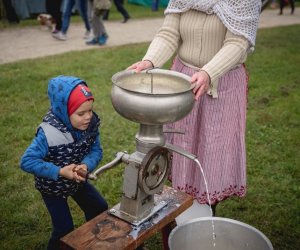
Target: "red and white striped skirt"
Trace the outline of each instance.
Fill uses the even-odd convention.
[[[245,68],[242,66],[228,72],[219,79],[218,88],[218,98],[213,98],[205,93],[196,103],[192,111],[183,119],[175,123],[166,125],[167,129],[184,130],[186,134],[166,134],[168,142],[182,147],[187,151],[197,156],[203,169],[205,177],[207,181],[211,204],[215,204],[232,196],[238,196],[243,197],[246,192],[246,161],[245,138],[247,93],[247,76]],[[200,204],[208,203],[207,194],[204,179],[199,168],[195,162],[174,152],[173,157],[171,176],[172,186],[177,189],[192,195]],[[192,76],[195,70],[184,65],[179,59],[175,59],[171,69]]]

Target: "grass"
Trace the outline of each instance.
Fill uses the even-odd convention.
[[[0,235],[1,249],[44,249],[52,229],[48,214],[41,200],[39,193],[35,190],[32,176],[21,171],[19,167],[19,159],[33,138],[35,130],[48,108],[48,101],[46,93],[48,79],[61,74],[77,76],[87,81],[96,98],[95,110],[102,118],[101,136],[104,149],[104,157],[101,166],[113,159],[116,152],[125,150],[135,152],[134,138],[138,125],[119,116],[114,110],[110,102],[111,76],[142,57],[148,44],[139,44],[77,52],[1,65],[0,76],[0,97],[1,101],[0,118],[0,151],[1,177],[0,194],[1,198],[0,209]],[[262,231],[271,241],[275,250],[290,250],[299,249],[300,221],[299,217],[300,183],[299,165],[300,159],[300,81],[298,72],[300,63],[300,25],[263,29],[258,32],[256,52],[248,57],[247,67],[250,74],[247,128],[248,190],[245,199],[229,199],[219,205],[217,215],[242,221],[251,225]],[[94,184],[107,200],[111,207],[120,201],[123,167],[119,166],[102,175]],[[154,250],[162,248],[160,235],[158,234],[146,242],[146,248]],[[71,202],[76,228],[84,222],[82,212]]]

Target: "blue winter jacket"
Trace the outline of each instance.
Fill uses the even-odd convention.
[[[66,76],[59,76],[49,81],[48,90],[48,94],[51,107],[49,111],[38,128],[37,133],[31,144],[27,149],[21,159],[21,168],[25,171],[34,174],[38,182],[42,180],[44,183],[58,181],[63,177],[59,176],[60,168],[73,163],[77,164],[82,163],[87,165],[89,172],[93,171],[102,159],[102,148],[100,142],[99,130],[100,120],[94,112],[93,118],[89,128],[85,131],[80,131],[73,128],[69,119],[67,108],[67,103],[71,92],[77,85],[84,82],[78,78]],[[66,155],[65,152],[67,152],[67,157],[60,159],[56,155]],[[63,137],[68,138],[62,141],[59,137]],[[78,148],[80,152],[78,155]],[[85,149],[80,149],[85,147]]]

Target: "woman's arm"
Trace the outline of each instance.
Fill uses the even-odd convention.
[[[209,74],[211,82],[215,81],[221,76],[237,65],[245,61],[247,56],[247,52],[250,46],[250,42],[245,38],[239,35],[234,34],[228,30],[222,47],[219,51],[207,64],[202,67],[202,69]]]

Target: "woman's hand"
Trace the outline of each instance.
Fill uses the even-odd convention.
[[[195,94],[195,100],[199,100],[200,96],[201,96],[207,92],[209,88],[210,82],[210,77],[206,71],[201,70],[195,73],[194,73],[191,79],[191,83],[195,85],[193,89],[193,93]]]
[[[152,62],[148,60],[143,60],[145,61],[140,61],[133,64],[126,69],[129,70],[135,70],[136,73],[141,72],[141,71],[146,69],[153,68],[153,66]]]

